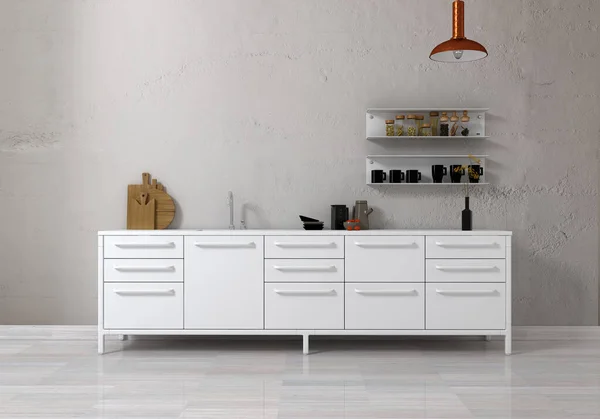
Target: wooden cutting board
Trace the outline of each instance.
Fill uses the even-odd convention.
[[[162,184],[158,183],[156,179],[151,179],[150,173],[142,173],[142,185],[128,185],[128,207],[130,202],[139,200],[142,193],[147,193],[149,201],[155,200],[155,206],[154,229],[165,229],[170,225],[174,218],[175,214],[175,205],[173,200],[166,192]],[[133,229],[130,224],[129,210],[128,213],[127,229]]]
[[[148,202],[148,193],[143,191],[137,199],[128,199],[127,225],[128,229],[143,230],[151,230],[155,229],[156,206],[156,202],[153,198]]]

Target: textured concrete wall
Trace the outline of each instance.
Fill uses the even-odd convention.
[[[488,46],[491,56],[482,62],[460,65],[437,64],[427,60],[431,47],[450,36],[450,0],[0,0],[0,277],[0,323],[94,323],[96,314],[96,230],[124,228],[126,184],[138,181],[143,170],[160,177],[178,202],[177,227],[227,227],[226,192],[233,189],[239,204],[244,203],[250,227],[298,227],[298,213],[328,219],[329,205],[367,199],[375,208],[375,227],[459,227],[460,191],[424,189],[372,189],[364,185],[366,153],[490,153],[489,177],[495,186],[479,189],[473,198],[476,227],[514,230],[514,321],[521,325],[598,325],[598,150],[600,130],[599,76],[600,62],[599,2],[595,0],[467,0],[467,34]],[[490,106],[489,125],[492,140],[428,144],[413,142],[391,147],[365,141],[364,113],[368,106],[449,106]]]

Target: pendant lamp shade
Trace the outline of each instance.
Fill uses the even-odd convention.
[[[453,3],[453,35],[451,39],[442,43],[434,48],[430,55],[430,59],[436,61],[457,63],[475,61],[487,57],[488,53],[484,46],[474,41],[467,39],[464,34],[464,18],[465,14],[464,9],[464,0],[455,0]]]

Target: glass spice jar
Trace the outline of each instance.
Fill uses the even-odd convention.
[[[393,120],[387,120],[385,121],[386,125],[386,136],[395,136],[395,121]]]
[[[416,115],[412,114],[408,114],[406,118],[405,127],[405,135],[411,137],[416,137],[417,135]]]
[[[470,118],[468,115],[468,111],[465,110],[461,119],[461,135],[465,136],[469,136],[470,134],[469,126]]]
[[[421,132],[421,136],[427,137],[432,136],[432,125],[428,123],[426,123],[422,125]]]
[[[422,115],[417,115],[416,118],[417,132],[417,136],[421,136],[421,130],[424,123],[424,116]]]
[[[404,134],[404,124],[405,116],[403,115],[398,115],[396,116],[395,127],[395,135],[398,136],[403,136]]]
[[[440,119],[440,136],[449,136],[449,119],[447,115],[447,112],[442,112],[442,115]]]
[[[451,115],[450,121],[452,124],[451,128],[450,129],[450,136],[456,136],[457,133],[459,128],[458,124],[459,118],[456,111],[454,111],[452,117]]]
[[[439,113],[434,111],[435,112],[430,112],[430,122],[431,126],[432,136],[437,136],[439,135],[438,131]]]

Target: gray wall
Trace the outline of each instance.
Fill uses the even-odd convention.
[[[298,213],[327,219],[329,205],[365,198],[376,208],[374,224],[382,228],[457,228],[462,201],[459,191],[423,189],[374,189],[364,186],[366,153],[490,153],[488,176],[495,186],[478,189],[473,198],[476,227],[514,230],[514,321],[521,325],[598,325],[598,176],[600,43],[598,21],[600,2],[593,0],[467,0],[467,35],[487,45],[491,55],[484,61],[461,65],[438,64],[427,60],[433,45],[450,37],[450,0],[178,0],[0,0],[0,267],[0,324],[92,324],[96,315],[96,230],[124,228],[126,184],[139,181],[141,171],[149,171],[166,184],[178,203],[177,227],[227,227],[226,192],[233,189],[240,204],[244,202],[250,227],[298,228]],[[489,141],[424,144],[417,142],[391,147],[365,141],[365,108],[372,106],[489,106]]]

